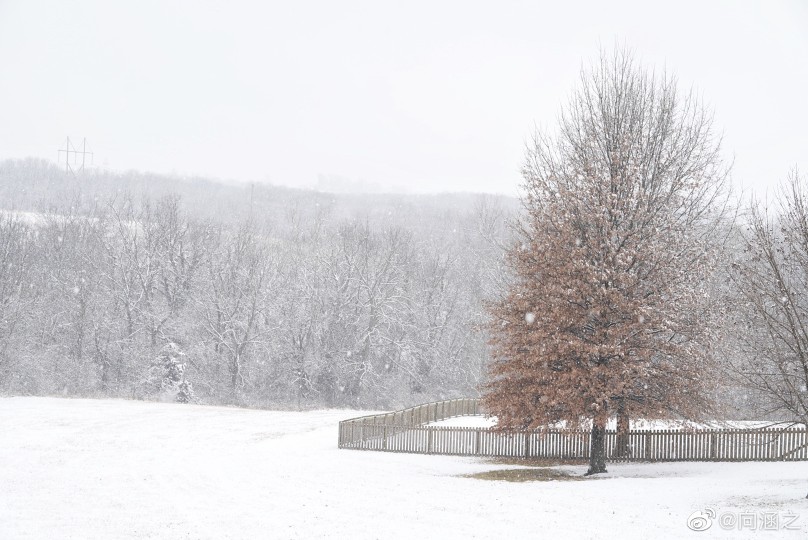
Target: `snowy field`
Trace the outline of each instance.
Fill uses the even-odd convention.
[[[337,450],[337,421],[358,415],[357,411],[278,412],[107,400],[67,400],[51,398],[0,398],[0,539],[95,539],[164,538],[173,539],[354,538],[804,538],[808,532],[808,463],[707,463],[610,465],[608,475],[596,479],[520,482],[481,480],[462,475],[517,467],[478,459]],[[734,530],[721,529],[717,519],[707,531],[693,532],[686,527],[689,515],[709,507],[719,515],[738,517]],[[797,514],[797,530],[761,531],[763,514],[776,517],[780,526]],[[557,468],[580,475],[585,466]],[[749,516],[757,516],[753,531]]]

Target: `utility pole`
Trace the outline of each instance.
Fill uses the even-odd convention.
[[[61,162],[61,154],[65,153],[65,172],[76,176],[76,172],[83,173],[85,169],[87,155],[90,155],[92,165],[94,162],[94,153],[91,151],[87,152],[87,147],[86,138],[83,139],[81,152],[76,149],[68,136],[66,139],[65,149],[58,149],[58,157],[57,161]],[[74,168],[77,165],[79,153],[81,156],[81,163],[78,169]],[[71,153],[72,155],[72,166],[71,163]]]
[[[254,188],[255,186],[254,182],[250,184],[250,217],[252,217],[253,213],[254,192]]]

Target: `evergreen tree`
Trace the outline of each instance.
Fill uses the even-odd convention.
[[[161,349],[159,354],[150,365],[148,383],[152,395],[158,396],[164,400],[185,403],[192,402],[195,398],[192,384],[184,378],[186,366],[185,355],[176,343],[169,343]]]

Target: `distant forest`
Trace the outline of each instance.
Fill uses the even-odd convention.
[[[45,160],[0,161],[0,393],[174,399],[170,386],[180,382],[193,390],[189,398],[200,403],[293,408],[333,407],[390,408],[439,399],[477,395],[490,357],[484,336],[485,306],[504,287],[503,253],[512,236],[508,224],[520,209],[516,198],[466,194],[426,195],[339,195],[256,184],[236,184],[142,173],[89,172],[75,177]]]

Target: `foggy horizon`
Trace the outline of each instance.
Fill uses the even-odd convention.
[[[615,45],[629,49],[646,68],[676,74],[683,90],[692,88],[715,113],[715,129],[724,135],[724,160],[733,161],[733,184],[763,194],[805,160],[801,153],[808,144],[808,108],[800,105],[808,80],[808,7],[798,2],[755,3],[751,2],[683,3],[675,11],[633,2],[607,6],[589,2],[568,6],[510,2],[495,11],[482,3],[398,4],[355,3],[348,6],[317,2],[288,5],[147,2],[125,7],[92,0],[70,5],[46,1],[0,3],[0,54],[5,68],[0,74],[0,115],[5,129],[0,134],[0,159],[34,157],[55,161],[68,135],[77,146],[86,138],[97,166],[117,171],[135,170],[247,183],[256,182],[322,191],[423,193],[472,192],[518,195],[524,147],[534,128],[549,129],[578,82],[579,70]]]

